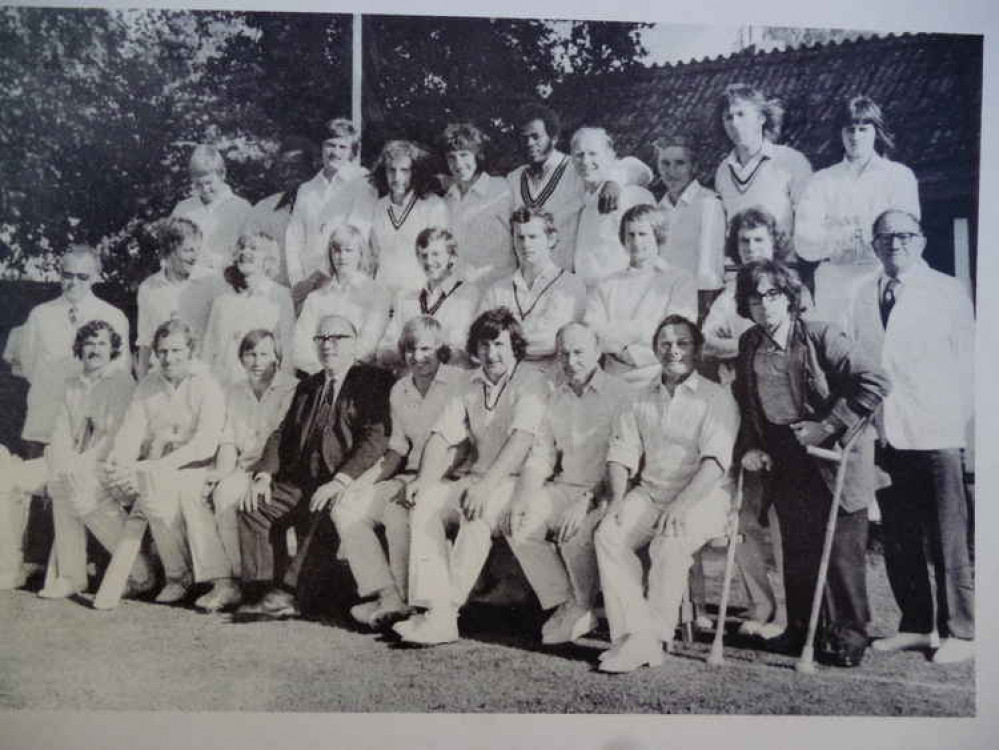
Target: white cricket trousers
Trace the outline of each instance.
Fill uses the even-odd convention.
[[[593,538],[594,530],[600,519],[600,515],[592,511],[587,514],[575,535],[565,545],[547,541],[549,533],[557,530],[563,513],[586,494],[587,488],[554,482],[550,482],[530,500],[523,517],[513,519],[514,533],[508,540],[511,548],[536,594],[543,609],[550,609],[571,600],[586,608],[592,607],[597,588],[598,574]]]
[[[151,532],[163,565],[167,581],[190,584],[193,564],[194,581],[208,581],[232,576],[232,565],[222,545],[214,516],[203,495],[206,473],[204,468],[161,469],[150,472],[139,472],[139,508],[148,520]]]
[[[403,599],[407,597],[410,538],[409,510],[393,502],[393,498],[412,480],[413,475],[404,475],[374,484],[352,484],[344,493],[333,510],[332,517],[340,537],[339,557],[348,561],[361,598],[370,596],[386,588],[395,587]],[[384,527],[388,550],[387,558],[375,531],[380,526]]]
[[[493,533],[501,514],[512,500],[517,478],[509,477],[501,480],[492,496],[486,502],[483,515],[474,521],[466,520],[460,509],[460,498],[467,488],[480,481],[480,477],[471,475],[454,481],[444,481],[431,486],[417,497],[415,506],[410,513],[410,546],[409,601],[411,605],[430,608],[443,607],[460,607],[465,603],[481,572],[489,553]],[[453,546],[448,543],[446,529],[455,525],[459,527]]]
[[[655,535],[655,523],[667,505],[655,502],[644,488],[636,487],[623,498],[622,519],[619,524],[609,513],[600,523],[594,537],[600,579],[612,643],[630,634],[650,633],[664,642],[672,641],[694,554],[709,540],[724,533],[731,498],[725,486],[716,489],[693,506],[686,516],[684,536]],[[650,567],[647,598],[644,592],[642,564],[635,551],[649,543]]]

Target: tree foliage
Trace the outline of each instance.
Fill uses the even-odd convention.
[[[351,76],[351,18],[345,15],[203,11],[42,9],[0,8],[0,269],[6,276],[43,275],[67,244],[81,241],[99,245],[108,257],[111,276],[129,288],[155,267],[152,246],[142,227],[167,213],[188,191],[186,164],[192,145],[213,142],[226,156],[230,182],[239,194],[256,201],[269,193],[268,160],[282,136],[297,134],[320,140],[329,117],[349,115]],[[433,145],[447,121],[471,119],[493,136],[499,153],[510,153],[511,117],[522,102],[548,94],[568,80],[638,65],[644,54],[637,33],[642,25],[503,19],[369,16],[364,17],[364,159],[370,162],[386,138],[410,137]]]

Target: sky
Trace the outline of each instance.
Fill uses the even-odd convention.
[[[711,57],[730,54],[735,51],[739,26],[658,24],[643,32],[643,41],[649,52],[649,63],[656,64],[671,62],[689,61],[697,58]]]

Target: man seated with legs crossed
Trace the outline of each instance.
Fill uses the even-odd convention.
[[[289,409],[278,429],[271,435],[254,470],[249,501],[239,517],[239,535],[244,585],[253,582],[273,583],[260,601],[240,606],[239,614],[279,618],[298,615],[295,593],[299,583],[299,575],[313,539],[329,537],[334,531],[319,526],[332,523],[326,506],[335,507],[343,492],[381,458],[386,449],[389,427],[388,397],[392,382],[389,372],[355,361],[357,330],[351,321],[335,314],[320,319],[313,339],[322,370],[299,383]],[[308,531],[286,573],[276,574],[273,541],[293,524]]]
[[[724,533],[730,505],[730,484],[727,479],[740,420],[738,408],[728,389],[700,376],[695,369],[704,339],[694,323],[681,316],[669,315],[661,322],[653,338],[653,347],[663,371],[616,418],[607,455],[611,497],[607,512],[595,535],[598,566],[613,647],[601,656],[599,669],[606,672],[629,672],[643,665],[655,666],[662,662],[662,644],[671,645],[693,554],[712,538]],[[648,596],[644,596],[642,566],[635,550],[650,542],[651,567],[648,580]],[[636,485],[629,491],[628,484],[643,466]]]
[[[410,603],[428,610],[395,625],[395,630],[405,641],[430,645],[458,640],[457,617],[486,561],[499,518],[511,500],[516,478],[544,415],[548,394],[547,380],[535,369],[521,366],[527,347],[520,325],[506,307],[483,312],[470,327],[467,350],[481,365],[457,395],[448,402],[427,441],[417,478],[407,487],[406,503],[411,506],[410,569]],[[453,481],[444,479],[451,462],[448,450],[468,439],[477,456],[469,474]],[[461,521],[453,550],[449,550],[445,526]]]
[[[624,382],[602,371],[598,365],[600,350],[595,331],[580,323],[570,323],[560,329],[556,339],[557,355],[564,378],[556,387],[547,414],[536,436],[507,515],[501,524],[513,551],[545,610],[555,609],[542,628],[542,643],[552,645],[576,640],[594,628],[597,622],[592,609],[598,582],[597,566],[592,535],[606,504],[606,457],[613,420],[632,391]]]
[[[418,316],[404,322],[398,342],[398,353],[408,370],[392,388],[390,395],[391,432],[387,451],[372,482],[359,481],[346,492],[331,513],[341,540],[341,553],[349,563],[360,597],[376,597],[352,607],[350,614],[357,622],[374,627],[405,616],[408,609],[405,604],[408,586],[409,544],[409,511],[404,506],[406,485],[414,479],[425,444],[444,407],[468,381],[467,372],[447,364],[450,354],[445,330],[434,317]],[[383,525],[388,546],[387,558],[375,533],[377,525]]]

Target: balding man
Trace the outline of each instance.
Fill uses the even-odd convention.
[[[541,423],[522,471],[509,512],[501,523],[512,549],[545,610],[553,610],[542,629],[542,643],[550,645],[577,640],[596,626],[593,603],[598,587],[597,565],[592,536],[607,500],[606,460],[613,418],[629,395],[628,385],[598,368],[601,351],[595,332],[581,323],[570,323],[562,327],[556,337],[557,357],[564,377],[556,387],[545,420]]]
[[[974,649],[974,596],[972,567],[969,555],[969,525],[961,456],[974,409],[974,310],[968,294],[956,279],[931,269],[922,258],[927,240],[915,215],[891,209],[881,214],[873,223],[873,248],[884,270],[859,288],[853,303],[851,322],[854,338],[879,359],[893,386],[884,402],[879,434],[882,466],[891,477],[891,486],[877,493],[883,521],[886,570],[902,616],[897,635],[874,642],[875,651],[934,648],[935,632],[944,638],[932,658],[936,664],[971,659]],[[936,573],[935,599],[927,568],[926,548]]]
[[[599,197],[605,185],[611,178],[616,158],[612,139],[604,128],[584,127],[576,131],[571,140],[571,154],[574,167],[583,185],[583,200],[573,252],[573,271],[590,288],[602,279],[629,266],[629,257],[619,237],[620,222],[624,213],[633,206],[641,204],[655,205],[654,196],[644,188],[632,185],[622,188],[616,209],[609,212],[600,212]]]
[[[257,582],[271,585],[261,600],[239,608],[241,613],[277,618],[295,616],[299,574],[313,540],[336,538],[330,514],[345,490],[380,459],[387,448],[389,431],[389,395],[393,380],[388,372],[356,361],[357,329],[350,320],[333,314],[320,319],[313,340],[322,370],[300,382],[281,426],[269,438],[261,458],[253,470],[253,485],[238,523],[244,585]],[[296,556],[283,576],[276,570],[272,540],[292,525],[310,532],[299,544]]]

